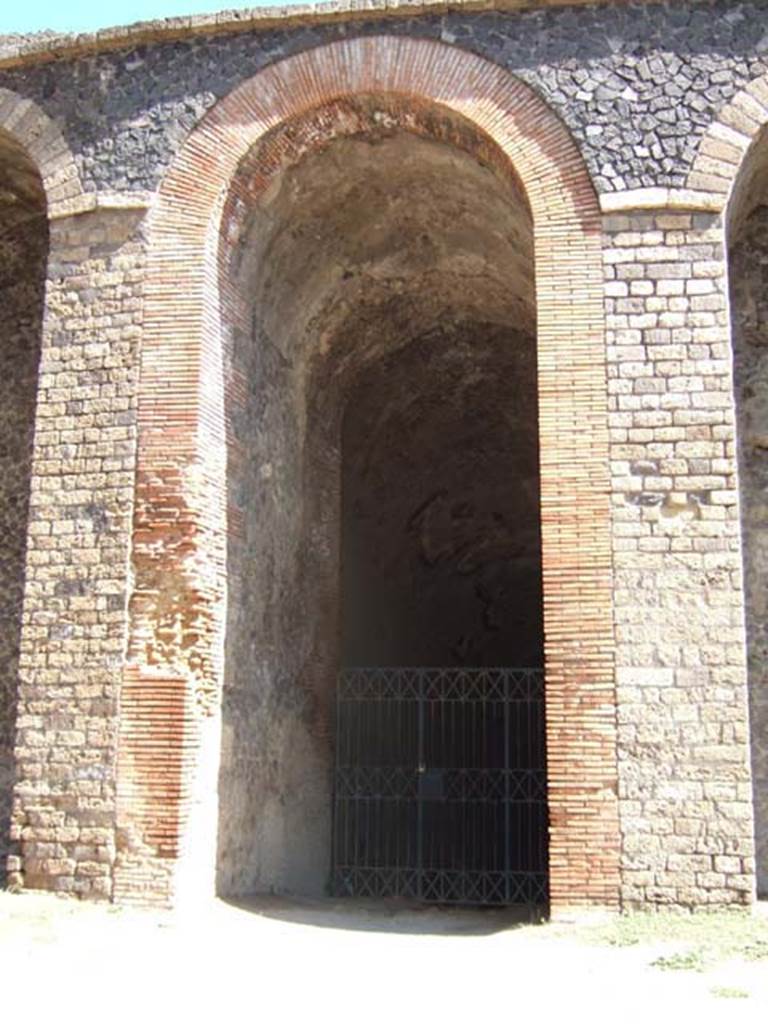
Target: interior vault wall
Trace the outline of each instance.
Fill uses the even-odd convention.
[[[321,596],[308,573],[307,472],[300,379],[256,321],[253,335],[239,337],[233,351],[231,369],[243,382],[241,403],[230,427],[230,475],[229,582],[225,688],[220,784],[222,796],[219,824],[219,889],[224,892],[272,890],[320,894],[327,876],[330,820],[330,752],[326,729],[318,727],[317,712],[311,697],[313,680],[324,658],[315,640],[316,607],[322,606]]]

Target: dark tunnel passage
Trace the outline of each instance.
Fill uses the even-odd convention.
[[[498,324],[468,323],[455,330],[437,328],[371,368],[349,396],[342,434],[342,664],[349,666],[474,666],[541,667],[543,660],[535,344],[533,339]]]

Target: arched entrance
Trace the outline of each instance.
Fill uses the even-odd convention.
[[[529,89],[489,63],[438,43],[373,37],[322,47],[268,68],[219,104],[193,133],[165,180],[153,215],[142,380],[131,659],[125,685],[121,826],[133,849],[118,865],[118,885],[129,896],[136,865],[180,861],[174,884],[210,885],[211,837],[220,828],[219,879],[224,890],[260,887],[307,890],[327,876],[330,826],[328,790],[333,680],[338,666],[338,534],[328,510],[339,501],[341,416],[355,387],[409,343],[446,323],[455,334],[443,348],[485,354],[513,351],[508,334],[537,336],[541,512],[552,902],[557,906],[616,902],[618,877],[608,499],[599,214],[581,157],[562,126]],[[131,715],[152,704],[157,723],[178,722],[173,764],[181,785],[160,794],[142,780],[130,738]],[[363,234],[353,226],[371,197],[337,194],[367,176],[347,175],[361,146],[371,173],[371,143],[402,148],[400,161],[380,150],[385,167],[414,168],[413,183],[402,189],[404,211],[393,210],[391,189]],[[422,230],[407,209],[411,190],[464,185],[468,199],[452,225],[447,203],[442,233]],[[456,236],[486,202],[518,210],[517,226],[475,231],[484,246]],[[213,797],[218,761],[217,717],[224,683],[221,807]],[[163,839],[152,823],[176,814],[176,835]],[[335,160],[337,191],[321,192]],[[394,247],[387,217],[408,242]],[[329,223],[340,226],[329,249],[323,242]],[[536,303],[531,285],[530,249],[535,257]],[[250,561],[252,568],[247,586],[237,576]],[[314,346],[300,359],[298,349],[308,337]],[[440,272],[413,287],[429,266]],[[304,208],[300,174],[309,176]]]
[[[224,211],[222,274],[229,288],[230,343],[225,350],[229,436],[228,617],[224,683],[219,865],[222,889],[323,892],[334,845],[336,891],[396,896],[435,888],[400,884],[414,875],[416,851],[442,883],[434,898],[502,899],[503,851],[515,832],[513,856],[546,845],[543,700],[496,670],[523,667],[540,682],[543,657],[533,242],[530,211],[519,183],[502,162],[478,163],[485,142],[465,120],[437,109],[428,112],[383,98],[357,97],[338,102],[274,132],[241,164]],[[336,677],[353,666],[364,693],[335,695]],[[282,166],[263,182],[264,155],[288,138]],[[321,124],[324,143],[306,152],[297,139],[317,138]],[[428,802],[422,775],[439,773]],[[544,855],[536,898],[546,898]],[[330,841],[334,760],[336,821]],[[526,827],[522,809],[537,802]]]
[[[0,885],[5,876],[13,789],[15,778],[14,753],[25,560],[27,539],[34,418],[43,315],[48,244],[47,200],[39,171],[24,147],[0,126],[0,305],[2,309],[3,327],[0,358]]]

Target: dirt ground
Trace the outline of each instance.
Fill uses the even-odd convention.
[[[49,1022],[221,1020],[230,1015],[277,1024],[309,1018],[314,1021],[449,1024],[485,1019],[501,1022],[532,1020],[647,1021],[652,1013],[660,1024],[694,1014],[696,1021],[765,1021],[768,1016],[768,906],[762,905],[754,915],[658,915],[546,924],[522,923],[510,913],[407,908],[334,902],[298,903],[267,899],[237,905],[216,900],[193,914],[134,911],[29,893],[14,895],[0,891],[0,976],[4,993],[0,1019]]]

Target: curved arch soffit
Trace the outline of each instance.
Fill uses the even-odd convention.
[[[0,129],[6,133],[20,146],[35,165],[40,175],[47,202],[49,216],[56,213],[58,207],[80,196],[83,190],[77,166],[62,132],[41,108],[31,100],[5,88],[0,88]]]
[[[186,238],[205,230],[221,196],[249,149],[274,127],[340,98],[362,94],[406,94],[441,105],[462,116],[488,135],[509,158],[527,193],[537,231],[566,217],[590,220],[599,205],[584,161],[565,124],[530,87],[502,68],[482,58],[443,43],[407,38],[378,36],[331,43],[282,60],[257,73],[217,103],[190,134],[165,175],[153,208],[154,240],[158,240],[184,216]]]

